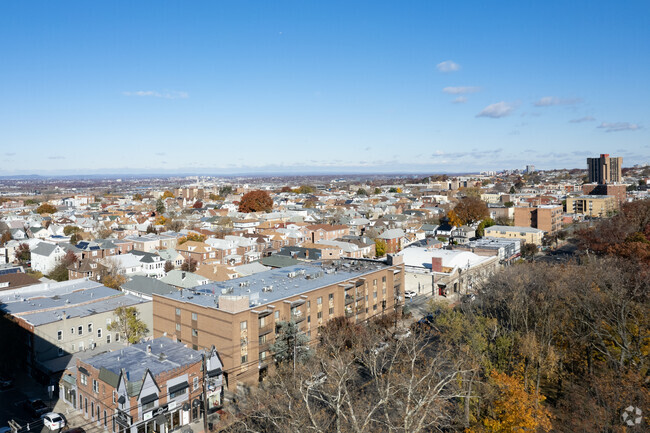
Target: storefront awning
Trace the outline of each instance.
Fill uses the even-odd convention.
[[[217,369],[209,371],[208,373],[208,377],[213,377],[218,376],[222,374],[222,370],[221,368],[217,368]]]

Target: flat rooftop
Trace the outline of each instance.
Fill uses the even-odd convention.
[[[19,318],[35,326],[42,325],[73,317],[85,317],[114,310],[120,306],[130,306],[146,302],[150,302],[132,295],[126,295],[120,291],[109,288],[99,283],[88,280],[74,280],[65,282],[41,284],[0,292],[0,310]]]
[[[178,343],[166,337],[160,337],[151,341],[132,345],[110,352],[103,353],[83,361],[87,364],[99,370],[105,368],[118,376],[123,368],[128,374],[130,383],[142,380],[147,369],[155,376],[177,368],[187,366],[201,361],[201,352],[186,347],[184,343]],[[148,347],[152,349],[148,354]]]
[[[240,278],[198,286],[192,289],[161,296],[170,299],[195,304],[200,306],[219,309],[218,302],[219,296],[249,296],[249,308],[277,301],[305,293],[319,288],[338,284],[388,267],[385,263],[377,261],[353,260],[344,260],[331,265],[325,265],[318,262],[302,264],[274,269]]]

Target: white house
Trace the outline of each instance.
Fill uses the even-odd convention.
[[[32,269],[40,272],[44,274],[49,274],[56,266],[58,261],[65,256],[66,252],[62,247],[56,244],[45,242],[40,242],[37,247],[31,250],[31,255]]]

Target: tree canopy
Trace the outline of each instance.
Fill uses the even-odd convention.
[[[489,210],[486,203],[478,197],[473,196],[469,196],[461,199],[454,208],[454,212],[458,217],[462,224],[473,224],[489,217]]]
[[[43,203],[36,209],[36,213],[41,214],[53,214],[57,212],[57,208],[53,206],[48,203]]]
[[[127,307],[119,306],[114,312],[114,320],[107,326],[108,330],[118,332],[120,336],[131,344],[139,342],[149,331],[145,323],[139,318],[140,314],[136,307]]]
[[[255,190],[244,195],[241,200],[239,206],[239,212],[249,213],[252,212],[270,212],[273,207],[273,201],[268,192],[260,190]]]

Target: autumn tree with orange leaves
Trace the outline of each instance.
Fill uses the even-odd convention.
[[[245,213],[256,212],[270,212],[273,207],[273,201],[268,192],[260,190],[256,190],[248,193],[243,196],[240,202],[238,210]]]

